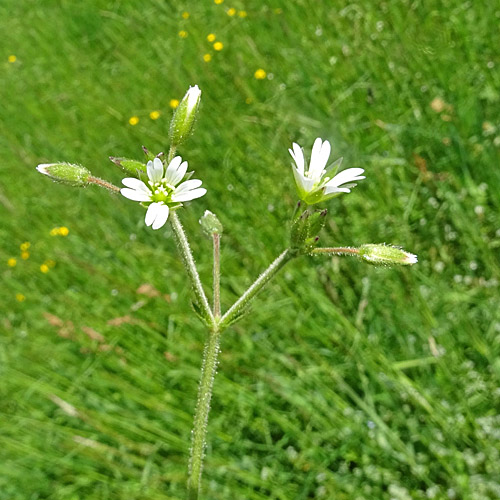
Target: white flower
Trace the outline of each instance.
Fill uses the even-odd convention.
[[[361,175],[364,171],[362,168],[351,168],[334,175],[342,162],[342,158],[336,161],[330,166],[325,168],[331,152],[331,147],[328,141],[323,142],[321,138],[317,138],[314,143],[310,161],[309,168],[305,171],[305,159],[303,150],[298,144],[294,143],[289,151],[295,163],[293,167],[293,171],[297,188],[300,198],[310,205],[329,199],[342,193],[349,193],[351,188],[357,185],[352,182],[366,178]]]
[[[201,197],[206,193],[206,189],[200,187],[203,181],[194,179],[181,182],[187,171],[188,163],[178,156],[170,162],[165,172],[162,161],[158,158],[147,163],[147,172],[148,182],[135,178],[126,178],[121,181],[126,187],[120,190],[121,194],[125,197],[148,205],[145,221],[146,225],[155,230],[160,228],[166,223],[171,208],[176,208],[182,205],[182,202],[191,200]]]

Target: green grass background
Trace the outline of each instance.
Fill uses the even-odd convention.
[[[195,134],[181,151],[209,192],[181,212],[203,279],[211,283],[210,242],[201,237],[197,220],[207,208],[218,214],[225,227],[222,256],[223,307],[227,307],[287,244],[287,223],[296,200],[287,149],[294,140],[309,149],[316,136],[332,141],[335,157],[344,156],[344,167],[363,166],[367,177],[351,193],[328,202],[329,220],[321,238],[325,245],[383,242],[401,245],[420,256],[412,269],[376,269],[351,259],[314,258],[294,261],[256,301],[252,315],[225,333],[211,411],[203,499],[479,500],[500,498],[500,314],[499,310],[500,182],[500,62],[497,42],[500,7],[497,2],[429,1],[256,1],[250,2],[99,0],[4,0],[0,6],[0,274],[0,375],[0,500],[160,500],[184,498],[189,441],[204,334],[189,306],[189,291],[168,226],[155,233],[143,225],[144,210],[137,204],[93,187],[81,191],[54,184],[34,171],[38,163],[62,160],[81,164],[118,185],[122,175],[106,158],[111,155],[142,159],[141,144],[156,152],[168,149],[169,100],[182,97],[189,85],[198,84],[204,93]],[[217,53],[205,37],[213,32],[225,47]],[[19,245],[30,241],[30,259],[21,260]],[[68,237],[50,236],[51,228],[68,226]],[[139,294],[142,284],[151,284],[161,295]],[[39,268],[49,258],[57,263],[46,275]],[[445,106],[439,113],[430,105],[437,97]],[[268,73],[263,81],[253,77],[259,67]],[[153,109],[162,112],[158,121],[148,118]],[[131,115],[140,117],[136,127],[127,123]],[[66,411],[63,401],[73,406],[77,413]]]

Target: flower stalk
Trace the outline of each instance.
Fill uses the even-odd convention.
[[[179,218],[176,212],[173,212],[170,217],[170,221],[180,252],[183,263],[191,283],[192,289],[196,299],[196,304],[200,309],[203,316],[210,324],[214,325],[214,318],[200,279],[193,256],[192,255],[189,243]]]

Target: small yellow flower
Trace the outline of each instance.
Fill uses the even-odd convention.
[[[243,11],[239,11],[238,15],[240,18],[244,18],[247,17],[247,12],[242,10]]]
[[[221,51],[223,48],[223,43],[221,42],[215,42],[213,45],[214,49],[217,51]]]
[[[132,116],[129,120],[129,124],[133,126],[137,125],[139,122],[139,117],[135,116]]]
[[[160,116],[160,112],[156,110],[151,112],[150,111],[149,117],[153,120],[157,120]]]
[[[171,99],[169,104],[171,108],[176,109],[179,104],[179,100],[177,99]]]
[[[46,264],[42,264],[40,267],[40,271],[43,273],[48,273],[49,271],[49,266]]]
[[[50,235],[53,236],[57,236],[59,233],[59,228],[57,227],[54,228],[50,230]]]
[[[17,58],[15,55],[9,55],[8,57],[8,61],[9,63],[13,63],[16,62]]]
[[[214,0],[214,3],[218,5],[222,4],[224,0]]]
[[[50,268],[56,267],[55,266],[56,262],[54,260],[50,259],[49,259],[45,261],[45,264]]]
[[[261,69],[255,70],[254,77],[259,80],[265,79],[267,74],[265,70]]]
[[[13,258],[9,258],[7,261],[7,265],[10,267],[15,267],[17,264],[17,259]]]
[[[230,16],[234,16],[236,13],[236,9],[234,8],[230,8],[227,10],[227,14]]]
[[[31,244],[29,242],[25,242],[20,245],[20,250],[22,251],[26,251],[30,248]]]
[[[184,19],[188,19],[190,16],[189,12],[184,12],[183,11],[182,16]]]
[[[216,40],[216,35],[212,33],[210,33],[207,37],[207,41],[211,43]]]
[[[203,59],[206,62],[210,62],[212,58],[212,56],[211,55],[207,53],[208,54],[204,54]]]
[[[245,104],[249,104],[252,103],[253,99],[251,97],[247,97],[245,101],[247,103]]]
[[[24,260],[26,260],[30,257],[30,253],[26,251],[22,251],[24,252],[21,252],[21,258]]]
[[[63,227],[58,228],[58,234],[62,236],[67,236],[69,233],[69,229],[67,227],[63,226]]]
[[[16,295],[16,299],[18,302],[22,302],[25,301],[26,297],[21,293],[17,293]]]
[[[180,30],[182,31],[179,31],[178,36],[182,38],[186,38],[188,36],[188,32],[184,30]]]

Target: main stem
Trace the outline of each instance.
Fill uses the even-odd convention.
[[[205,345],[197,403],[192,434],[192,444],[190,455],[188,474],[188,500],[197,500],[199,496],[207,429],[208,418],[214,380],[217,367],[217,358],[219,350],[219,346],[220,332],[216,325],[210,332],[210,334]]]
[[[191,282],[192,288],[196,298],[197,304],[202,309],[205,316],[213,324],[213,315],[202,285],[191,251],[188,240],[178,216],[175,212],[171,213],[169,220],[170,220],[180,251],[183,262]]]

